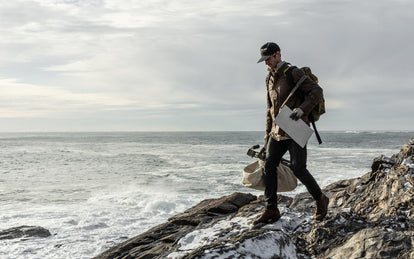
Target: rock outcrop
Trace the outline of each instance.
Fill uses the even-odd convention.
[[[0,231],[0,240],[9,239],[23,238],[34,237],[47,237],[51,236],[51,233],[47,229],[37,226],[18,226],[20,227],[16,227],[3,230]]]
[[[374,159],[371,171],[358,178],[339,181],[328,186],[323,190],[330,198],[329,213],[321,223],[312,219],[315,208],[314,202],[308,193],[298,194],[295,198],[279,195],[279,205],[282,217],[279,221],[257,229],[252,228],[250,222],[259,215],[264,206],[263,197],[256,197],[250,194],[237,193],[217,199],[206,200],[181,214],[174,216],[165,223],[155,227],[142,234],[112,248],[95,258],[108,258],[414,258],[414,138],[409,143],[403,146],[400,152],[390,158],[383,156]]]

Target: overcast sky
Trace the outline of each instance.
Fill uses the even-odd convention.
[[[414,90],[414,53],[413,48],[414,2],[410,0],[335,1],[331,0],[266,0],[258,1],[237,0],[204,1],[182,0],[50,0],[26,1],[0,1],[0,131],[142,131],[265,130],[266,91],[264,83],[267,71],[264,63],[257,64],[260,46],[269,41],[277,42],[282,50],[282,59],[298,66],[310,66],[319,79],[325,95],[327,112],[318,123],[320,130],[414,130],[413,108]]]

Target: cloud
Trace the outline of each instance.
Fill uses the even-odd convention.
[[[15,0],[0,3],[0,49],[0,88],[4,91],[2,117],[15,118],[33,117],[42,118],[56,131],[55,118],[63,115],[75,118],[88,118],[71,121],[73,128],[87,128],[84,121],[94,121],[97,129],[114,128],[112,121],[117,121],[120,130],[129,129],[172,129],[263,130],[264,124],[265,95],[264,78],[267,72],[263,64],[256,64],[259,54],[258,48],[266,41],[277,41],[282,48],[282,57],[296,66],[310,66],[320,79],[326,96],[328,113],[357,119],[361,111],[374,115],[380,110],[397,124],[395,116],[385,109],[408,109],[412,91],[411,63],[414,58],[410,43],[413,38],[409,33],[414,19],[410,12],[414,4],[408,1],[323,1],[212,1],[196,2],[187,0],[119,1],[54,0],[28,1]],[[347,128],[330,117],[331,123],[326,121],[326,129]],[[374,127],[363,120],[353,119],[361,127]],[[407,124],[402,117],[399,123],[414,128],[414,124]],[[17,129],[25,122],[19,122],[13,129]],[[119,122],[123,117],[130,118],[123,123]],[[158,121],[161,116],[165,123]]]
[[[79,112],[88,112],[89,109],[110,109],[116,107],[122,109],[122,107],[127,107],[133,103],[129,100],[110,95],[95,93],[73,93],[66,90],[48,86],[43,86],[20,83],[15,79],[0,79],[0,87],[2,94],[0,98],[1,107],[0,118],[15,118],[40,117],[55,116],[59,114],[76,111]]]

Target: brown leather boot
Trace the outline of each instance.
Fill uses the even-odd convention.
[[[326,215],[328,210],[329,198],[325,195],[323,193],[320,199],[316,201],[316,206],[315,219],[319,221],[323,219]]]
[[[281,216],[279,211],[277,207],[273,208],[275,209],[269,209],[265,208],[265,209],[261,216],[254,221],[253,220],[253,225],[256,225],[260,223],[265,223],[263,224],[271,223],[275,222],[280,219]]]

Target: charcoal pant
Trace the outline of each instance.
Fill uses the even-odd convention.
[[[277,204],[277,186],[278,182],[277,177],[277,168],[284,154],[289,151],[292,166],[292,170],[295,175],[306,187],[309,192],[315,200],[319,200],[322,194],[321,189],[314,178],[306,168],[307,154],[306,146],[303,148],[299,146],[296,142],[291,139],[279,141],[274,140],[273,138],[269,138],[267,145],[264,173],[265,173],[264,182],[266,187],[264,192],[266,205],[268,209],[274,208]]]

